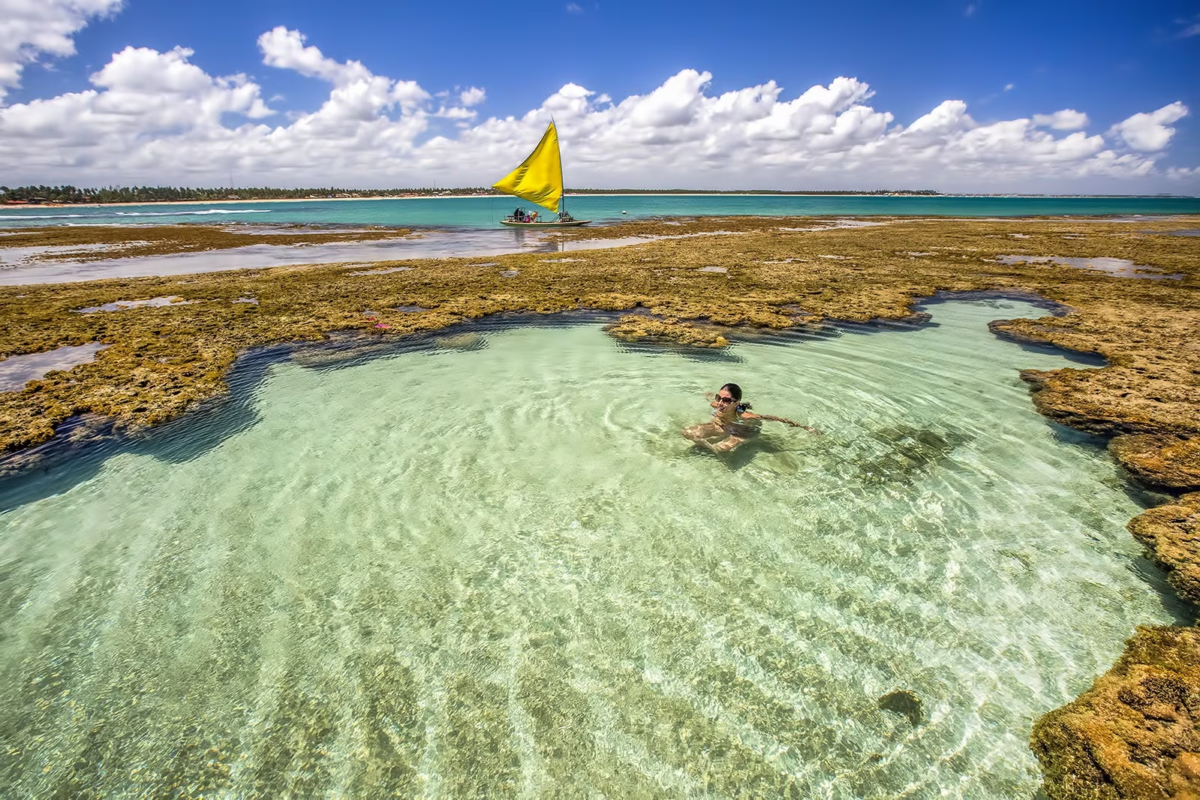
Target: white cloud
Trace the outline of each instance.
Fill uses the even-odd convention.
[[[1015,88],[1015,84],[1011,83],[1007,83],[1003,88],[1003,91],[1006,92],[1010,91]]]
[[[482,103],[486,98],[486,94],[484,89],[475,87],[470,87],[460,93],[460,104],[467,107]]]
[[[261,101],[260,88],[242,75],[214,78],[188,61],[193,51],[178,47],[163,54],[150,49],[129,47],[113,56],[109,64],[89,78],[96,88],[0,109],[0,159],[15,151],[36,161],[49,163],[81,156],[86,164],[89,156],[114,148],[113,157],[140,141],[153,146],[155,137],[168,137],[180,131],[204,131],[225,136],[231,131],[222,125],[223,114],[236,114],[256,120],[274,113]]]
[[[577,3],[571,2],[566,4],[566,12],[573,14],[582,14],[583,10]]]
[[[1084,128],[1090,123],[1086,114],[1072,109],[1064,109],[1047,115],[1036,114],[1032,117],[1034,125],[1041,127],[1049,127],[1056,130],[1078,130]]]
[[[477,116],[477,112],[470,109],[458,107],[442,107],[433,115],[440,118],[455,119],[460,120],[473,119]]]
[[[430,99],[430,95],[414,81],[395,81],[372,73],[358,61],[338,62],[325,56],[314,46],[305,46],[306,37],[300,32],[279,26],[259,36],[258,42],[265,64],[323,80],[334,86],[329,99],[317,114],[328,120],[346,120],[371,121],[383,110],[392,108],[398,104],[404,112],[414,112],[421,103]]]
[[[120,8],[122,0],[0,0],[0,103],[5,98],[8,89],[19,87],[22,72],[26,65],[35,62],[43,54],[53,57],[66,57],[75,53],[72,35],[85,26],[91,18],[109,15]]]
[[[1110,130],[1110,134],[1116,134],[1135,150],[1145,152],[1152,152],[1164,149],[1175,132],[1169,125],[1188,115],[1188,109],[1181,102],[1177,101],[1150,113],[1138,113],[1117,124]]]
[[[330,93],[317,111],[272,115],[258,85],[243,75],[213,77],[193,63],[190,49],[125,48],[91,78],[91,89],[0,109],[0,168],[9,183],[135,183],[224,184],[231,169],[239,182],[267,185],[405,186],[410,185],[486,185],[507,172],[527,154],[552,117],[558,121],[569,182],[576,186],[820,188],[926,187],[967,191],[1074,191],[1106,181],[1169,181],[1156,165],[1174,130],[1168,126],[1188,112],[1181,102],[1129,118],[1101,136],[1083,133],[1088,117],[1072,108],[1027,119],[977,122],[963,100],[949,99],[907,124],[873,105],[874,93],[866,82],[845,76],[794,94],[773,82],[712,94],[710,73],[685,68],[648,92],[617,100],[570,82],[523,115],[480,119],[475,108],[487,95],[476,87],[444,93],[433,111],[433,97],[415,82],[376,75],[359,62],[330,59],[298,32],[278,27],[259,38],[264,63],[325,81]],[[1196,183],[1197,173],[1180,167],[1168,174],[1177,182]]]
[[[289,30],[283,26],[279,26],[259,36],[258,45],[263,54],[263,62],[270,66],[293,70],[310,77],[320,78],[336,85],[343,85],[357,80],[369,78],[370,74],[360,62],[355,61],[342,64],[326,57],[314,46],[305,46],[306,37],[298,31]]]

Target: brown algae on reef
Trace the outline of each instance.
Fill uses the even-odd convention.
[[[1128,642],[1127,649],[1115,665],[1075,701],[1042,717],[1035,724],[1030,743],[1045,772],[1045,791],[1054,800],[1077,798],[1109,798],[1196,797],[1200,782],[1200,628],[1141,628]]]
[[[396,267],[368,270],[361,270],[347,273],[352,276],[369,276],[390,274],[400,272],[410,271],[412,267]]]

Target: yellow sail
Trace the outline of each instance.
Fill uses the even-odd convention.
[[[556,128],[552,121],[534,151],[510,174],[492,186],[499,191],[519,197],[555,212],[559,211],[559,206],[563,192],[561,161]]]

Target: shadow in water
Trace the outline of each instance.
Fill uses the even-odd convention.
[[[293,351],[293,346],[282,345],[256,351],[245,356],[237,362],[228,377],[229,390],[225,395],[208,402],[184,416],[147,430],[129,441],[128,451],[150,456],[172,463],[185,463],[206,454],[231,437],[254,426],[261,419],[254,404],[254,391],[264,380],[271,366],[287,360]]]
[[[619,341],[618,346],[624,352],[644,356],[657,357],[669,354],[678,356],[690,361],[701,363],[736,364],[744,363],[744,359],[735,353],[724,349],[715,349],[700,347],[690,347],[669,342],[631,342]]]
[[[22,505],[62,493],[97,474],[105,461],[123,448],[118,437],[113,434],[111,423],[76,417],[59,426],[56,438],[47,443],[12,454],[0,457],[0,474],[6,474],[0,481],[0,514]]]
[[[791,452],[792,448],[785,446],[782,441],[768,434],[763,434],[750,438],[733,450],[724,452],[717,452],[699,443],[694,444],[689,452],[694,455],[701,457],[717,459],[731,471],[735,472],[749,466],[759,456],[771,454],[782,454]]]
[[[95,476],[109,458],[126,453],[147,455],[172,463],[183,463],[204,455],[230,437],[251,427],[260,419],[253,402],[255,388],[262,382],[271,365],[286,360],[293,348],[288,345],[257,350],[239,359],[228,375],[229,391],[179,418],[133,435],[118,432],[110,420],[93,417],[76,417],[58,427],[55,438],[45,444],[0,458],[0,498],[0,512],[61,493]]]

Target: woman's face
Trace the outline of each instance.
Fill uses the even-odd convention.
[[[736,401],[727,388],[722,388],[717,394],[715,399],[716,407],[720,410],[727,410],[731,407],[736,405]]]

